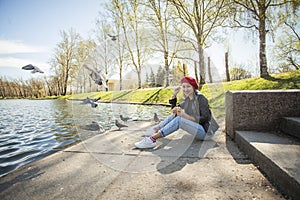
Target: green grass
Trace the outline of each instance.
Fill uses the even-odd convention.
[[[271,76],[267,79],[261,78],[251,78],[247,79],[228,82],[223,82],[210,84],[206,84],[202,86],[200,91],[208,98],[212,111],[217,118],[223,118],[225,115],[225,93],[230,90],[271,90],[278,89],[282,90],[291,89],[300,89],[300,70],[284,73]],[[116,91],[112,91],[104,92],[106,91],[87,93],[70,95],[65,98],[80,100],[84,99],[88,97],[92,98],[101,97],[100,101],[105,102],[139,103],[146,104],[168,104],[169,99],[172,95],[174,89],[175,88],[171,87],[166,88],[156,88],[142,89],[132,90]],[[180,92],[178,98],[181,99],[183,94]]]

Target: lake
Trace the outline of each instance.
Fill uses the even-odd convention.
[[[152,120],[155,111],[161,119],[165,117],[170,113],[170,107],[162,106],[152,106],[131,104],[99,103],[96,108],[92,108],[90,104],[81,105],[81,101],[55,100],[39,100],[19,99],[17,100],[0,100],[0,108],[1,112],[0,117],[0,177],[5,175],[13,171],[22,166],[68,147],[76,143],[100,133],[97,131],[88,131],[81,128],[82,126],[90,124],[95,121],[102,126],[106,130],[113,128],[115,123],[115,118],[122,122],[120,119],[120,114],[126,117],[130,117],[136,120]]]

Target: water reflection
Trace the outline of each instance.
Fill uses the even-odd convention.
[[[20,167],[29,163],[75,143],[90,137],[98,133],[94,131],[88,131],[80,129],[80,125],[85,125],[95,121],[101,125],[106,131],[114,126],[114,120],[119,119],[120,113],[124,116],[129,116],[134,119],[143,120],[147,120],[152,119],[155,111],[162,118],[168,115],[170,108],[161,106],[149,106],[122,104],[102,103],[95,109],[88,105],[81,105],[79,101],[55,100],[31,100],[24,99],[20,100],[0,100],[0,107],[1,112],[0,117],[0,177]]]
[[[59,148],[64,148],[71,144],[75,142],[80,141],[80,138],[78,137],[76,125],[73,118],[73,108],[72,103],[66,100],[54,100],[56,101],[51,101],[50,105],[53,113],[49,116],[53,116],[53,121],[51,129],[51,132],[53,132],[56,139],[59,143]]]

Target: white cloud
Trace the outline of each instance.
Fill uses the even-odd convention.
[[[0,67],[11,67],[22,66],[26,65],[30,63],[32,63],[32,61],[28,59],[23,59],[11,57],[7,57],[1,58],[0,56]]]
[[[46,63],[40,61],[29,59],[23,59],[12,57],[0,57],[0,67],[15,67],[20,68],[28,64],[32,64],[36,66],[37,66],[44,71],[49,71],[50,67],[50,65]]]
[[[31,53],[46,52],[47,50],[47,48],[40,46],[36,46],[24,44],[23,42],[17,41],[4,40],[0,40],[0,54],[7,54],[24,53]]]

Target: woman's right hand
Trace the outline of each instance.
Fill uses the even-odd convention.
[[[179,92],[181,87],[179,86],[175,88],[173,94],[173,98],[177,98],[176,97]]]

